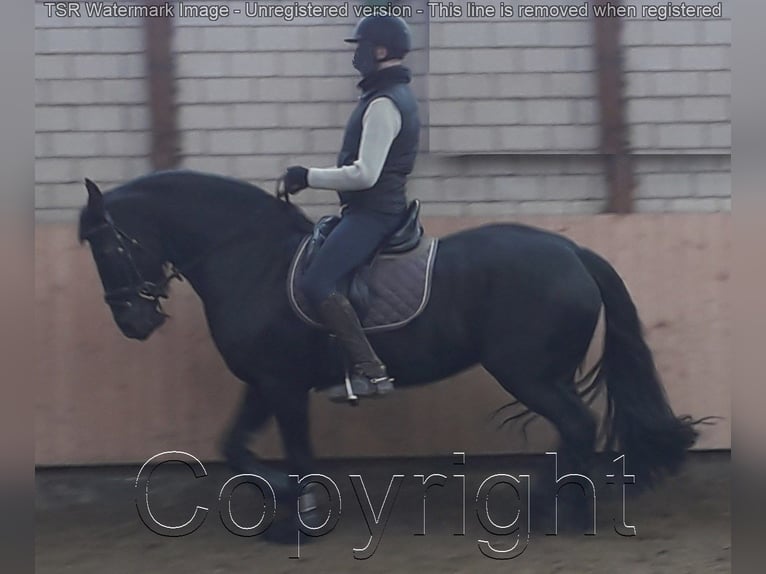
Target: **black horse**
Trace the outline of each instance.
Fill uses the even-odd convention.
[[[397,330],[372,334],[371,341],[399,388],[437,381],[479,364],[530,411],[545,417],[558,429],[564,452],[581,461],[589,460],[596,446],[598,423],[573,382],[603,308],[606,320],[605,348],[597,381],[607,386],[607,446],[624,452],[629,471],[646,484],[667,473],[675,472],[697,437],[696,422],[674,414],[666,398],[632,300],[618,273],[599,255],[559,235],[522,225],[496,223],[442,237],[434,265],[430,302],[417,318]],[[212,338],[231,372],[249,385],[241,409],[222,445],[225,458],[235,471],[265,473],[276,489],[290,490],[287,475],[268,471],[247,447],[248,439],[275,415],[292,474],[314,473],[308,414],[309,392],[342,382],[342,365],[326,332],[303,323],[291,308],[286,291],[286,277],[297,247],[314,226],[300,209],[246,182],[192,171],[166,171],[135,179],[104,195],[87,179],[88,202],[79,219],[79,239],[88,240],[115,322],[125,336],[143,341],[166,320],[158,300],[167,296],[169,279],[182,274],[201,298]]]

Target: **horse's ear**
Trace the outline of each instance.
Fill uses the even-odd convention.
[[[97,185],[92,181],[86,178],[85,179],[85,184],[88,194],[88,209],[93,212],[100,213],[104,212],[103,196],[101,191]]]

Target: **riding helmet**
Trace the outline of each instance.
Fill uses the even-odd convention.
[[[403,58],[411,49],[411,34],[407,24],[401,17],[387,16],[369,16],[362,19],[356,26],[352,37],[346,38],[344,42],[357,43],[366,41],[375,46],[381,46],[387,49],[388,55],[386,59]]]

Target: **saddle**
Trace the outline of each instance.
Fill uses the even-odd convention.
[[[405,253],[418,246],[423,235],[423,228],[419,221],[420,205],[419,200],[415,199],[409,205],[402,222],[392,235],[378,250],[378,254],[388,254]],[[321,247],[328,236],[340,221],[342,217],[333,215],[321,217],[315,225],[306,253],[306,264],[310,263],[314,255]]]
[[[365,332],[389,330],[403,326],[419,315],[425,308],[429,299],[432,271],[438,243],[437,239],[424,236],[424,231],[419,219],[420,203],[417,199],[411,202],[400,224],[395,231],[378,249],[369,262],[357,269],[338,286],[355,308]],[[312,233],[304,238],[295,255],[288,276],[288,297],[295,312],[305,322],[316,327],[323,327],[298,286],[298,280],[321,248],[326,239],[342,218],[338,216],[324,216],[317,221]]]

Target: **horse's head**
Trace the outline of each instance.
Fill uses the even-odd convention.
[[[169,280],[165,272],[165,261],[161,254],[159,241],[142,222],[147,222],[136,214],[127,214],[125,206],[113,213],[107,211],[103,195],[96,184],[85,179],[89,199],[80,216],[79,231],[80,242],[88,241],[104,290],[104,297],[111,310],[115,323],[126,337],[141,340],[147,339],[166,319],[167,315],[161,309],[160,298],[167,298],[167,285]],[[117,223],[112,218],[118,211],[120,215]]]

